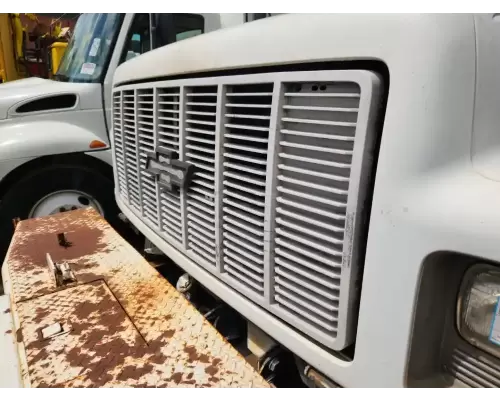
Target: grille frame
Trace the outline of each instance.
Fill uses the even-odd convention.
[[[213,77],[151,82],[121,86],[113,90],[112,128],[113,160],[115,167],[118,161],[124,164],[114,168],[117,191],[122,202],[150,228],[169,244],[206,270],[257,304],[322,344],[334,350],[341,350],[353,342],[356,316],[354,304],[359,294],[359,277],[361,253],[359,249],[367,191],[371,178],[375,140],[375,124],[381,93],[381,79],[374,72],[363,70],[334,70],[330,71],[288,72]],[[297,83],[349,83],[359,86],[359,102],[355,124],[352,155],[345,210],[345,220],[338,293],[335,335],[326,333],[284,310],[274,299],[275,279],[276,215],[277,182],[279,154],[282,148],[283,111],[285,92],[289,85]],[[216,263],[210,263],[202,256],[187,247],[186,192],[180,192],[182,240],[176,240],[167,233],[161,231],[161,227],[143,216],[142,208],[130,207],[129,199],[122,190],[123,178],[118,176],[119,167],[123,166],[127,177],[126,150],[123,157],[115,149],[114,142],[117,135],[118,150],[123,137],[123,103],[119,103],[119,116],[115,131],[115,98],[123,99],[123,93],[152,90],[155,101],[153,108],[154,121],[153,132],[155,146],[158,139],[158,119],[159,109],[158,92],[172,88],[179,88],[179,116],[178,120],[179,142],[179,160],[189,161],[186,155],[186,110],[187,94],[195,90],[216,86],[215,124],[213,131],[215,136],[214,151],[214,218]],[[267,158],[265,166],[266,170],[264,231],[263,295],[259,296],[224,270],[224,262],[221,256],[223,244],[223,209],[224,135],[228,133],[225,123],[228,106],[227,91],[230,86],[272,84]],[[140,159],[140,148],[137,144],[137,159]],[[134,120],[139,119],[136,105]],[[159,197],[158,183],[155,191]]]

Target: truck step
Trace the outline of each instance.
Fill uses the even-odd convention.
[[[257,372],[198,311],[94,210],[89,208],[18,222],[3,268],[5,291],[9,294],[20,363],[20,374],[24,386],[39,387],[266,387],[270,386]]]

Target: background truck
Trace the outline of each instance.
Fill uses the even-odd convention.
[[[177,287],[188,294],[190,285],[197,281],[249,321],[249,343],[267,343],[293,354],[305,382],[351,387],[500,386],[499,317],[500,280],[498,239],[500,184],[500,112],[500,27],[498,14],[472,15],[307,15],[278,16],[198,37],[145,54],[120,66],[114,75],[112,129],[116,200],[123,213],[154,245],[190,275],[180,279]]]
[[[88,206],[95,208],[115,226],[120,222],[117,217],[118,211],[113,197],[112,164],[109,138],[112,77],[117,66],[128,59],[163,45],[224,27],[239,24],[258,16],[239,14],[82,14],[77,23],[54,80],[35,78],[22,79],[0,85],[0,228],[0,254],[4,254],[12,233],[12,218],[36,217]]]

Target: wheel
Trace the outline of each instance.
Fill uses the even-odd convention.
[[[3,259],[10,243],[14,229],[12,220],[17,217],[23,219],[44,216],[90,206],[94,208],[107,219],[110,224],[116,227],[121,223],[118,217],[119,211],[114,199],[113,186],[113,181],[94,168],[85,165],[67,164],[61,163],[48,165],[30,173],[10,187],[0,203],[0,255]]]

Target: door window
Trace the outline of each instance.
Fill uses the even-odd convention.
[[[147,52],[151,50],[150,13],[145,13],[143,14],[136,14],[133,21],[129,32],[121,62],[123,62]]]

